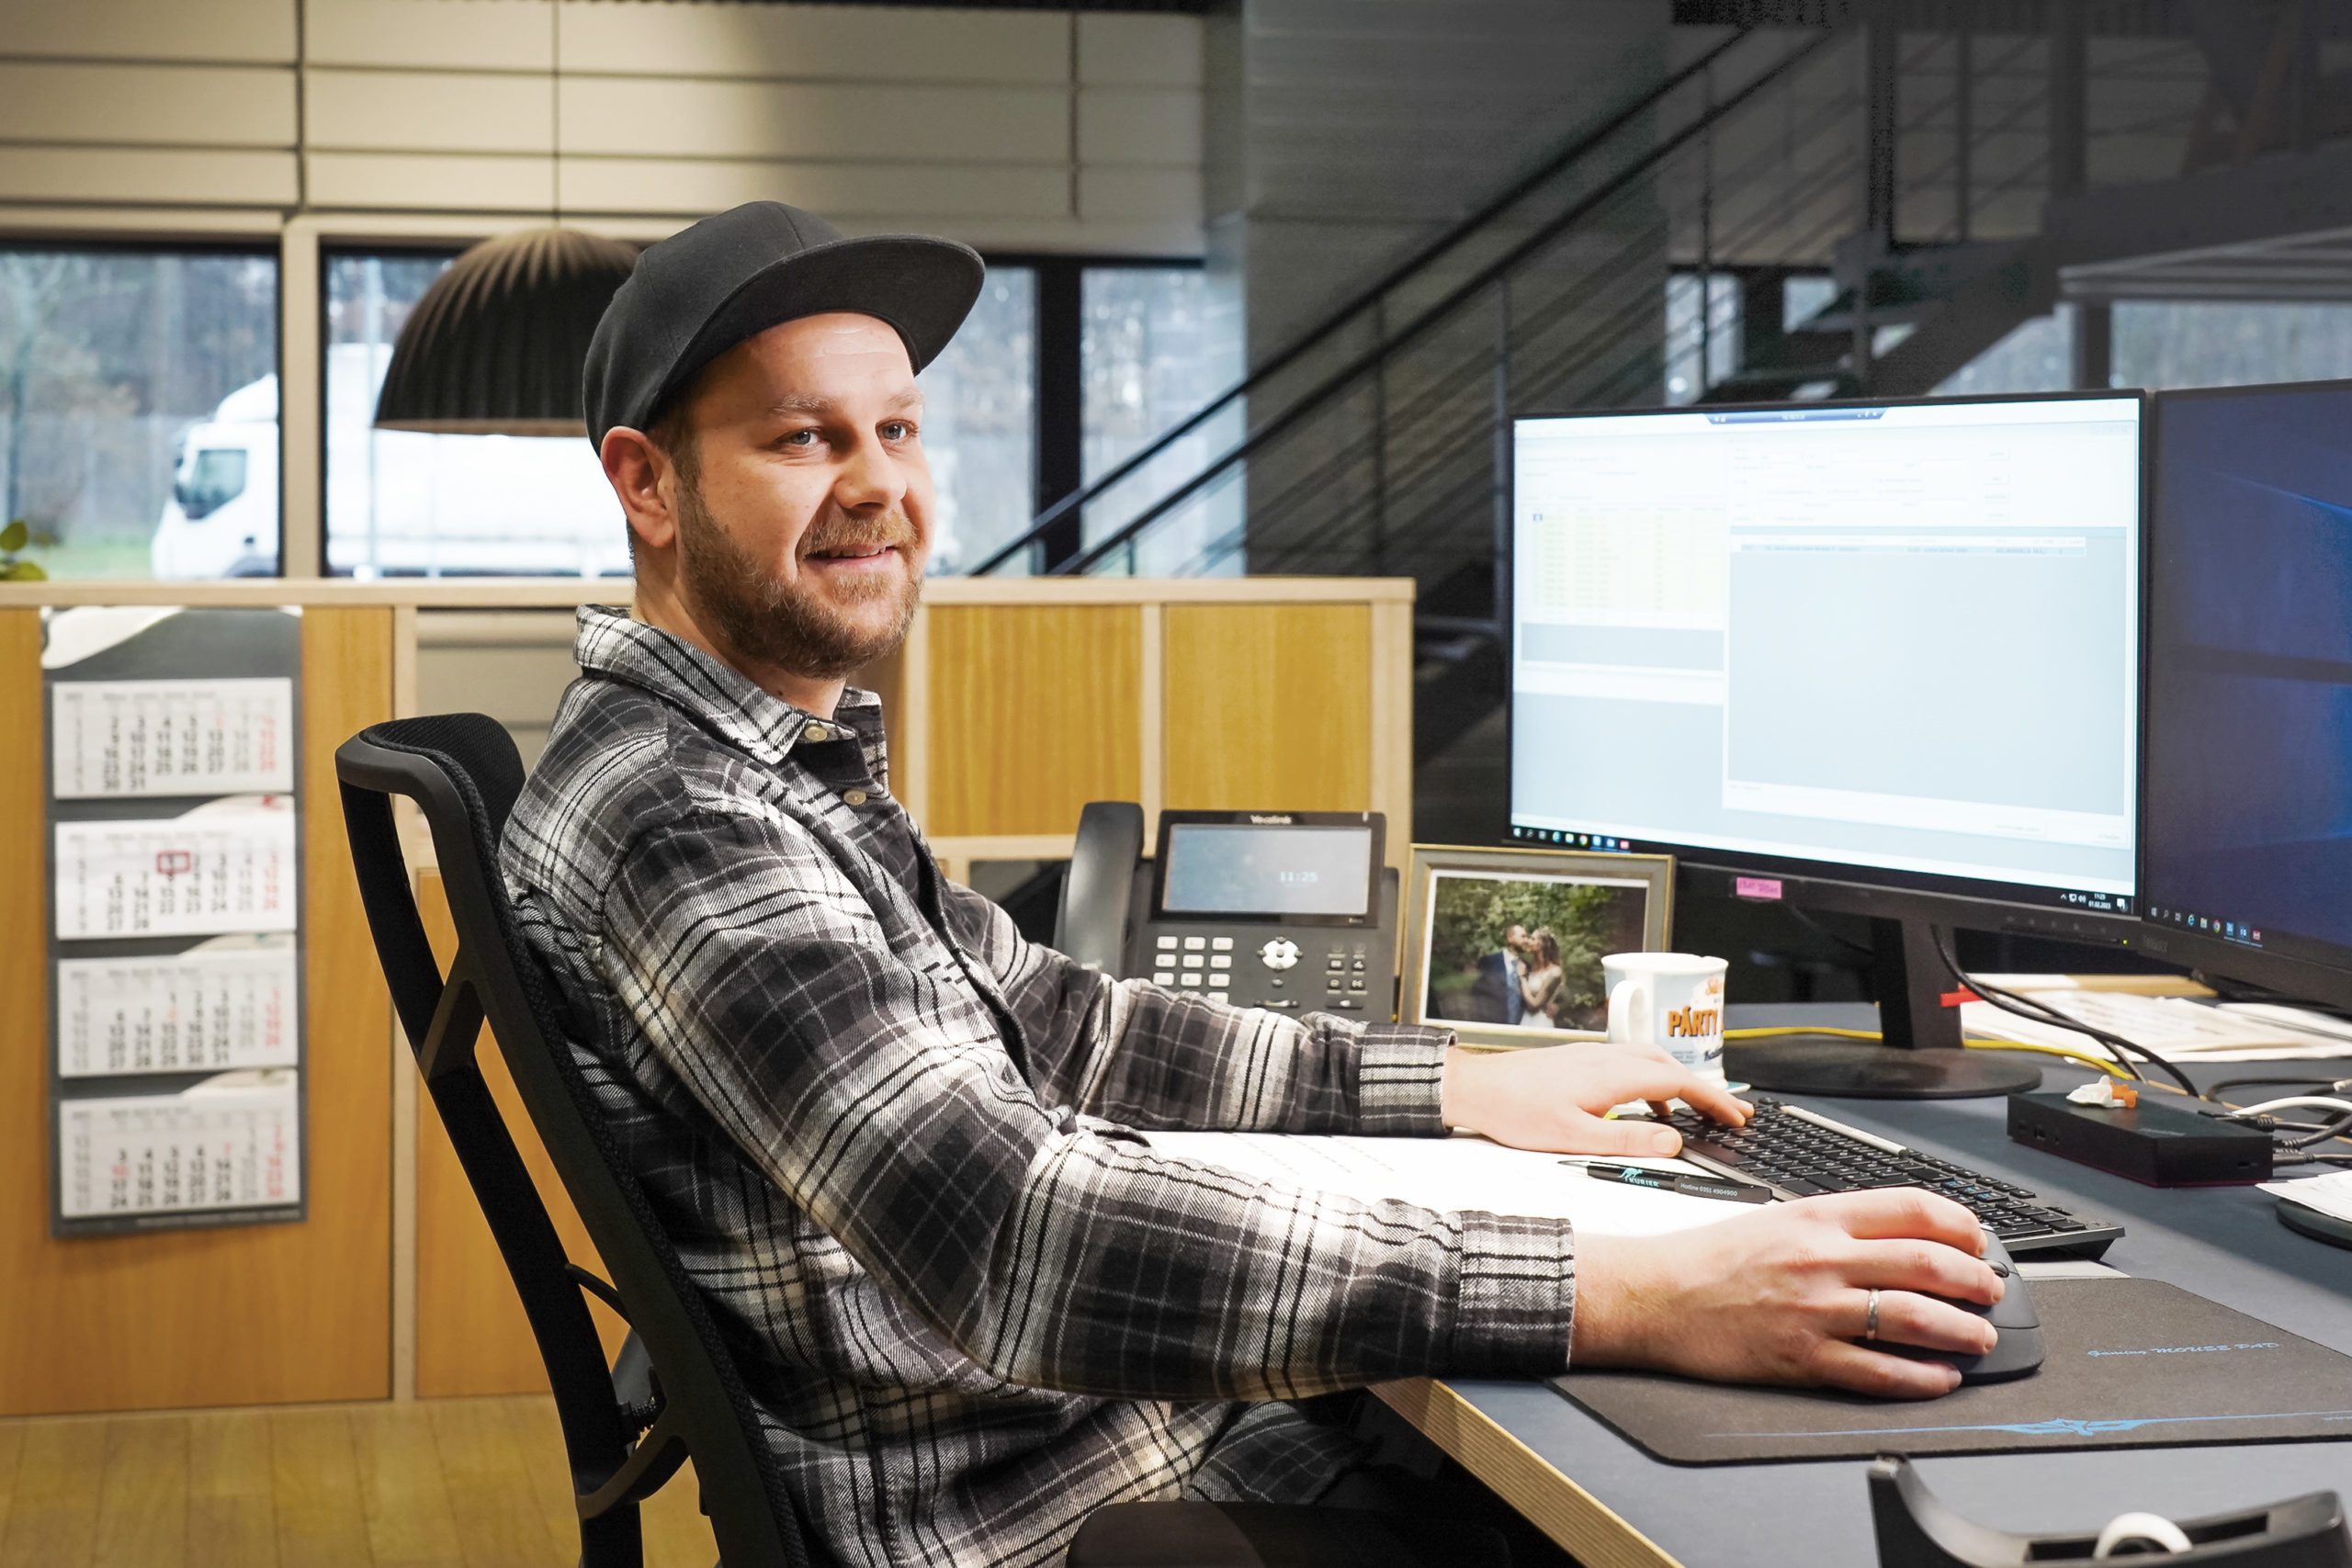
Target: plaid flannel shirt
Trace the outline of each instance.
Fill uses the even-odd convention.
[[[524,932],[565,991],[583,1038],[573,1043],[616,1133],[751,1379],[772,1443],[820,1548],[851,1564],[1056,1563],[1085,1514],[1109,1502],[1173,1496],[1311,1501],[1355,1458],[1356,1439],[1286,1401],[1417,1373],[1549,1373],[1566,1366],[1575,1273],[1566,1225],[1283,1190],[1159,1154],[1113,1126],[1435,1135],[1445,1033],[1235,1009],[1102,976],[1023,939],[996,905],[944,879],[887,784],[877,700],[852,691],[830,721],[789,706],[683,641],[606,609],[581,612],[574,682],[506,831],[502,865]]]

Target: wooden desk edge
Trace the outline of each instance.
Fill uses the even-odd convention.
[[[1587,1568],[1680,1568],[1678,1561],[1620,1516],[1440,1380],[1410,1379],[1375,1385],[1372,1392]]]

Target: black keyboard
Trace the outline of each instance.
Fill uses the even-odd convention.
[[[1766,1096],[1749,1096],[1757,1113],[1746,1127],[1731,1128],[1688,1109],[1678,1110],[1666,1120],[1684,1136],[1684,1156],[1724,1175],[1768,1186],[1782,1196],[1792,1197],[1916,1185],[1951,1198],[1971,1208],[2013,1255],[2052,1251],[2096,1258],[2124,1233],[2121,1224],[2083,1216],[2043,1202],[2027,1188],[1905,1146]]]

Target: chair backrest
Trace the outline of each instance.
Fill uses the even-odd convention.
[[[392,998],[433,1099],[515,1285],[552,1384],[582,1520],[582,1568],[632,1568],[642,1560],[637,1506],[691,1456],[725,1568],[803,1568],[810,1552],[734,1358],[610,1134],[571,1053],[560,997],[534,956],[519,944],[497,866],[497,846],[525,777],[513,740],[494,719],[458,713],[376,724],[346,741],[335,754],[343,807],[362,897]],[[610,1286],[571,1264],[477,1066],[473,1043],[487,1021],[531,1122],[613,1279]],[[446,976],[428,948],[393,819],[391,795],[414,800],[431,831],[458,943]],[[604,1299],[630,1323],[632,1345],[608,1368],[582,1292]],[[650,1398],[629,1387],[638,1349],[650,1362]]]

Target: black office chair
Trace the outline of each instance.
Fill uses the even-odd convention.
[[[495,873],[497,843],[525,778],[511,736],[489,716],[460,713],[376,725],[345,742],[335,754],[343,808],[362,898],[392,998],[424,1078],[518,1292],[552,1387],[580,1512],[582,1568],[640,1568],[642,1552],[638,1506],[691,1456],[722,1560],[735,1568],[805,1567],[812,1558],[735,1362],[565,1052],[560,1007],[536,963],[517,961],[507,902]],[[614,1280],[610,1285],[571,1262],[473,1055],[483,1022],[489,1021],[532,1123]],[[414,800],[432,832],[458,944],[446,979],[426,942],[392,818],[393,795]],[[592,1293],[629,1322],[630,1337],[609,1368],[586,1303]]]
[[[497,867],[497,845],[525,778],[518,753],[503,726],[481,714],[452,714],[377,724],[345,742],[335,753],[343,810],[362,898],[391,996],[424,1078],[521,1298],[555,1396],[581,1520],[582,1568],[641,1568],[639,1506],[690,1457],[726,1568],[803,1568],[813,1557],[734,1358],[610,1134],[569,1050],[562,1004],[537,961],[517,943]],[[1431,1562],[1464,1562],[1465,1532],[1457,1525],[1305,1507],[1161,1502],[1105,1506],[1090,1517],[1069,1551],[1069,1568],[1418,1568]],[[612,1276],[611,1284],[570,1261],[473,1055],[483,1022],[490,1024],[533,1125]],[[391,795],[415,801],[433,838],[457,932],[458,949],[445,977],[424,936],[392,817]],[[596,1296],[631,1325],[627,1343],[608,1367],[584,1297]]]

